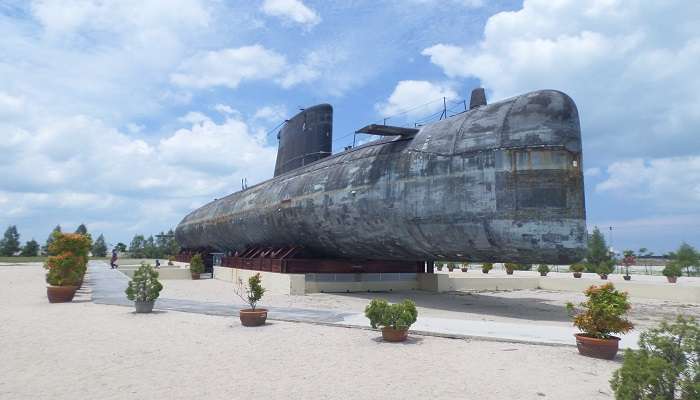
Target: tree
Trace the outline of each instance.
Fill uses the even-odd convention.
[[[670,258],[674,260],[680,268],[685,268],[687,275],[691,277],[690,267],[694,267],[694,274],[700,273],[700,256],[694,247],[684,242],[683,242],[677,251],[669,253]]]
[[[13,256],[16,252],[20,250],[20,242],[19,240],[20,236],[15,225],[10,225],[5,232],[2,240],[0,240],[0,255],[5,256]]]
[[[49,249],[50,246],[56,238],[62,231],[60,225],[57,225],[53,230],[47,239],[44,247],[42,247],[42,251],[43,253],[51,255]]]
[[[128,251],[132,257],[140,258],[144,256],[145,239],[143,235],[135,235],[130,244]]]
[[[91,250],[94,257],[105,257],[107,252],[107,247],[103,234],[100,234],[97,239],[94,243]]]
[[[81,223],[76,230],[75,233],[78,233],[83,235],[87,235],[88,233],[87,226],[86,228],[85,224]]]
[[[119,242],[115,245],[115,249],[119,252],[126,252],[127,250],[127,246],[123,242]]]
[[[588,247],[586,259],[587,259],[587,268],[588,272],[596,272],[596,269],[602,264],[607,265],[611,259],[609,251],[603,235],[597,227],[595,227],[592,234],[588,237]]]
[[[166,251],[165,254],[170,256],[174,256],[180,253],[180,247],[175,238],[175,234],[173,230],[171,229],[170,229],[167,234],[168,235],[168,239],[166,247]]]
[[[160,258],[158,248],[155,243],[154,237],[151,235],[145,240],[143,248],[143,257],[150,258]]]
[[[35,257],[38,255],[39,249],[39,244],[33,239],[31,240],[26,242],[25,246],[23,247],[21,251],[20,256],[27,257]]]

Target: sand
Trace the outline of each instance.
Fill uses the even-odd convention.
[[[0,399],[59,399],[80,398],[123,399],[146,398],[179,399],[205,398],[210,399],[284,399],[289,398],[322,399],[370,398],[393,399],[608,399],[612,397],[608,381],[620,361],[606,361],[580,357],[573,348],[461,340],[414,336],[405,344],[389,344],[378,340],[378,332],[307,324],[274,322],[260,328],[245,328],[234,318],[172,312],[137,315],[128,307],[97,305],[89,302],[89,293],[82,293],[73,304],[49,304],[46,299],[41,267],[35,266],[0,266]],[[205,282],[182,281],[183,288],[187,284],[208,289]]]

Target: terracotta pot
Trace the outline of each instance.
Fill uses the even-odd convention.
[[[623,276],[623,279],[627,281],[630,281],[631,280],[631,276],[627,275]]]
[[[667,276],[667,279],[669,283],[676,283],[677,281],[677,277],[673,276]]]
[[[512,270],[506,270],[507,275],[513,275],[514,273],[514,271]]]
[[[540,272],[540,276],[544,277],[548,275],[547,274],[546,272]]]
[[[580,272],[574,272],[573,274],[574,278],[580,278],[582,277],[582,273]]]
[[[135,301],[135,312],[138,313],[151,313],[153,309],[155,301]]]
[[[489,273],[489,270],[482,270],[482,273],[487,274]]]
[[[200,273],[191,273],[191,276],[192,280],[199,280],[200,278]]]
[[[599,275],[602,280],[607,280],[608,276],[607,274],[601,274]]]
[[[385,341],[390,342],[402,342],[406,340],[408,336],[408,329],[394,329],[390,327],[383,327],[382,330],[382,336]]]
[[[468,272],[468,268],[462,268],[461,271],[464,272]]]
[[[612,336],[607,339],[602,339],[589,337],[582,334],[575,334],[577,347],[580,354],[585,356],[609,360],[614,359],[618,351],[620,338]]]
[[[239,315],[242,326],[246,326],[251,327],[264,325],[267,317],[267,309],[245,309],[239,311]]]
[[[50,303],[58,303],[71,302],[79,286],[47,286],[47,296]]]

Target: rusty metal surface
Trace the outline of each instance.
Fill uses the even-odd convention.
[[[538,91],[480,107],[424,127],[412,138],[386,138],[336,154],[205,205],[186,216],[176,229],[176,239],[185,248],[211,247],[223,251],[241,251],[252,245],[281,246],[302,246],[321,257],[400,260],[449,260],[566,263],[578,261],[584,254],[586,234],[580,131],[578,113],[574,102],[562,92]]]

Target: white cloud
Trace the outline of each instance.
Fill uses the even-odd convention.
[[[274,123],[280,122],[288,117],[288,113],[286,107],[283,105],[274,105],[270,106],[265,106],[257,109],[253,117],[255,119],[261,120]]]
[[[106,31],[130,34],[137,34],[146,30],[155,30],[165,26],[186,28],[190,26],[206,27],[211,19],[210,11],[203,1],[197,0],[169,0],[166,7],[163,2],[158,0],[123,0],[117,1],[77,0],[34,0],[31,5],[31,10],[33,14],[49,35],[71,35],[83,30],[90,30],[93,34]]]
[[[594,168],[588,168],[584,171],[584,175],[588,177],[596,177],[600,175],[601,173],[601,169],[597,167],[592,167]]]
[[[267,49],[260,45],[253,45],[207,52],[195,56],[184,62],[180,67],[178,72],[171,75],[171,81],[179,86],[197,88],[207,88],[217,86],[224,86],[234,89],[244,80],[260,80],[273,78],[281,73],[287,64],[284,56],[272,50]]]
[[[11,95],[0,91],[0,116],[15,116],[23,110],[25,106],[25,102],[23,98]]]
[[[629,158],[654,154],[658,157],[688,155],[700,146],[700,136],[696,134],[700,128],[700,81],[696,74],[700,67],[700,25],[696,24],[700,11],[700,3],[675,0],[660,2],[634,1],[526,0],[521,10],[498,13],[487,20],[482,41],[467,47],[442,42],[422,51],[451,78],[478,78],[495,100],[537,89],[559,89],[572,96],[579,108],[585,147],[584,156],[595,166],[605,165],[620,157]]]
[[[646,160],[642,159],[632,159],[613,163],[607,169],[608,178],[596,186],[596,192],[608,192],[621,197],[645,200],[663,208],[682,209],[697,209],[700,202],[700,156],[664,158]]]
[[[30,130],[31,134],[16,135],[12,141],[2,141],[2,151],[16,155],[15,161],[2,167],[0,178],[0,221],[7,224],[22,218],[31,220],[48,213],[61,216],[61,220],[45,221],[48,225],[86,221],[106,222],[117,217],[122,229],[145,228],[150,232],[156,229],[152,226],[170,227],[190,210],[193,203],[199,204],[234,191],[239,187],[241,178],[246,177],[252,184],[271,177],[276,150],[252,132],[245,121],[230,117],[219,125],[202,113],[191,112],[182,120],[190,126],[165,135],[156,144],[132,138],[97,119],[79,115],[70,117],[47,116],[41,124]]]
[[[402,114],[396,118],[410,118],[424,117],[443,108],[443,96],[448,100],[457,98],[457,94],[449,85],[440,83],[434,83],[427,81],[405,80],[398,83],[386,102],[380,103],[375,105],[375,109],[384,117]]]
[[[235,110],[231,107],[227,105],[221,104],[216,104],[214,108],[217,111],[222,114],[232,114],[236,113],[236,110]]]
[[[285,20],[294,22],[304,26],[308,29],[318,24],[321,20],[320,16],[312,9],[308,7],[300,0],[264,0],[261,9],[265,14],[276,17],[281,18]]]

